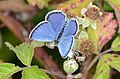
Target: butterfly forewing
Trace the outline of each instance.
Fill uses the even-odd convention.
[[[60,32],[64,25],[66,20],[66,16],[62,11],[58,10],[54,10],[54,11],[49,12],[46,17],[46,21],[50,22],[50,24],[52,25],[54,32],[55,30],[56,36],[60,33]]]
[[[54,10],[50,12],[46,15],[45,20],[45,21],[40,22],[31,32],[29,36],[31,39],[38,41],[46,42],[50,42],[56,40],[57,38],[57,36],[62,28],[65,22],[66,17],[64,13],[62,11],[58,10]]]
[[[41,22],[31,31],[31,32],[29,36],[30,38],[37,41],[48,42],[54,41],[54,40],[56,36],[55,35],[55,31],[54,31],[52,26],[49,22],[45,21]]]

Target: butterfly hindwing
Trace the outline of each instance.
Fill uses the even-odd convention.
[[[65,38],[59,41],[58,46],[58,47],[60,54],[63,58],[66,58],[72,47],[73,41],[73,37],[68,37],[70,38]]]
[[[37,41],[48,42],[53,41],[54,40],[56,36],[55,37],[55,33],[52,26],[49,22],[45,21],[41,22],[40,22],[31,32],[29,36],[30,38]]]
[[[74,40],[74,36],[76,33],[78,29],[78,25],[76,19],[72,19],[68,20],[64,29],[64,32],[63,32],[58,44],[59,51],[62,57],[65,58],[66,58],[71,49],[73,45]]]

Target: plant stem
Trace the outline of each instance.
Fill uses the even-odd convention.
[[[60,78],[65,79],[66,77],[66,76],[59,72],[50,71],[45,69],[40,69],[39,67],[39,70],[41,70],[48,74],[56,76]]]
[[[57,72],[44,69],[40,68],[39,67],[40,72],[42,70],[43,71],[47,74],[48,74],[59,77],[61,79],[61,78],[64,79],[66,78],[66,76],[60,72]],[[28,67],[23,67],[18,71],[14,73],[16,73],[23,70],[24,69]]]
[[[86,77],[90,69],[96,62],[102,55],[107,53],[113,50],[111,48],[103,52],[98,54],[92,61],[85,71],[83,73],[82,77],[79,79],[84,79],[85,75]]]

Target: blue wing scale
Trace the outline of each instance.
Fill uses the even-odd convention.
[[[78,25],[76,19],[71,18],[73,19],[68,20],[64,29],[64,31],[61,38],[74,36],[77,32],[78,28]]]
[[[65,23],[66,19],[66,17],[64,13],[62,11],[58,10],[54,10],[54,11],[49,12],[46,16],[45,20],[49,22],[52,26],[56,34],[56,36],[57,36],[63,27]]]
[[[77,32],[78,28],[78,25],[76,19],[71,18],[73,19],[68,20],[65,27],[64,26],[64,30],[61,37],[60,37],[58,45],[59,51],[62,57],[65,58],[66,58],[68,54],[72,48],[74,41],[74,36]]]
[[[71,38],[62,39],[59,41],[58,46],[59,51],[61,56],[64,58],[66,58],[68,54],[71,50],[73,43],[73,37],[69,37]]]
[[[40,23],[31,31],[31,32],[29,36],[30,38],[37,41],[48,42],[54,41],[54,40],[56,36],[55,37],[55,33],[53,29],[53,28],[49,22],[45,21],[44,21]]]

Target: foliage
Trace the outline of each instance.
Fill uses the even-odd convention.
[[[93,28],[88,28],[88,35],[90,35],[90,39],[94,41],[96,45],[97,49],[97,50],[101,51],[101,50],[106,43],[110,40],[111,40],[115,33],[115,30],[117,26],[117,24],[115,20],[112,20],[113,16],[113,14],[111,13],[110,13],[103,14],[103,17],[100,17],[99,21],[98,19],[97,30],[91,29]]]
[[[45,71],[40,70],[42,71],[38,70],[38,67],[37,66],[33,66],[30,68],[25,68],[22,73],[22,79],[29,79],[27,78],[32,79],[51,79],[43,72]]]
[[[15,52],[18,58],[24,65],[29,66],[30,66],[34,53],[34,47],[30,45],[26,42],[18,46],[14,47],[9,43],[7,41],[5,44],[12,50]]]
[[[113,51],[120,51],[120,37],[118,36],[113,42],[111,47]]]
[[[31,63],[34,53],[34,46],[33,46],[26,42],[22,44],[18,45],[20,46],[13,47],[10,43],[6,42],[5,44],[12,50],[14,51],[18,58],[23,64],[27,66],[28,67],[22,68],[21,68],[17,66],[15,68],[14,64],[9,63],[5,63],[1,64],[0,65],[1,72],[0,73],[1,73],[0,78],[1,79],[5,79],[12,75],[13,74],[19,71],[23,70],[22,75],[22,79],[29,79],[27,78],[32,79],[49,79],[49,78],[45,73],[44,71],[40,70],[39,71],[37,66],[32,66],[31,68]]]
[[[4,64],[0,64],[0,79],[7,79],[8,78],[16,72],[20,71],[21,70],[20,67],[13,65],[15,64],[6,63],[2,63]]]
[[[81,16],[80,13],[80,12],[83,7],[87,7],[88,5],[91,1],[92,0],[71,0],[67,1],[58,5],[57,8],[57,9],[61,9],[61,7],[63,11],[67,14],[71,16]]]
[[[96,72],[93,78],[94,79],[105,79],[109,78],[110,67],[109,66],[107,63],[107,60],[106,62],[105,58],[102,57],[99,61],[97,67]]]
[[[16,73],[21,73],[18,71],[22,71],[22,79],[51,79],[49,78],[57,79],[67,78],[68,79],[76,78],[85,79],[107,79],[111,78],[112,79],[113,72],[112,69],[115,69],[114,73],[116,71],[120,72],[120,7],[119,0],[95,0],[92,2],[92,0],[38,0],[1,0],[0,3],[0,79],[7,79],[11,77],[12,75]],[[46,42],[41,42],[32,40],[28,38],[29,33],[35,24],[45,19],[45,15],[49,10],[53,10],[54,9],[58,9],[62,11],[66,14],[68,18],[74,18],[78,21],[79,27],[78,31],[75,37],[74,38],[74,44],[72,48],[71,49],[73,54],[74,55],[70,58],[63,60],[59,57],[58,51],[56,47],[52,50],[45,47]],[[7,47],[15,53],[11,54],[13,53],[7,49]],[[63,69],[67,74],[66,76],[63,72]],[[37,62],[39,65],[32,65]],[[11,63],[5,63],[7,62],[13,62]],[[95,64],[97,61],[97,67]],[[119,73],[115,75],[119,76]],[[52,75],[49,77],[48,74]],[[5,47],[4,43],[5,42],[6,45]],[[20,62],[17,60],[19,58]],[[3,61],[5,60],[10,60],[8,61]],[[92,72],[90,71],[94,72],[96,73],[90,73]],[[90,76],[88,75],[93,75],[95,76]],[[6,42],[4,41],[8,41],[10,42]],[[13,55],[16,55],[16,57],[14,56]],[[57,21],[57,16],[56,19]],[[7,30],[4,29],[9,29]],[[12,35],[14,34],[15,36]],[[21,40],[21,45],[20,43]]]
[[[102,55],[104,56],[99,60],[96,71],[96,74],[95,74],[93,79],[108,79],[109,78],[110,68],[110,67],[114,68],[119,71],[120,71],[120,63],[119,59],[120,61],[120,56],[116,54],[104,54],[106,55]]]

